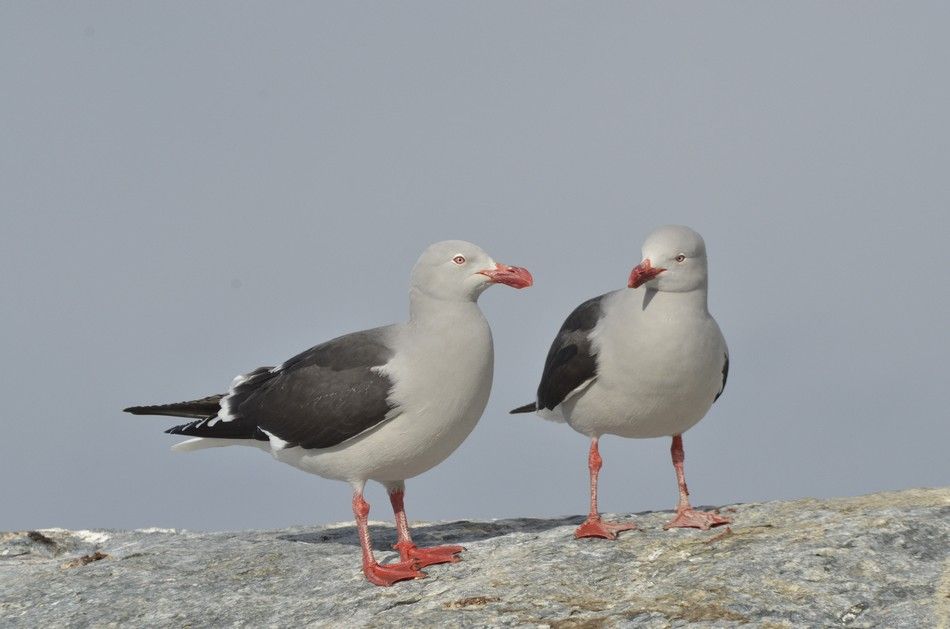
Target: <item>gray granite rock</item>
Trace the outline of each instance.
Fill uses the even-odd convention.
[[[585,627],[797,627],[950,627],[950,488],[882,493],[858,498],[747,504],[724,508],[735,520],[729,529],[663,531],[662,525],[670,513],[639,514],[641,530],[622,534],[618,541],[573,540],[571,532],[581,518],[450,522],[415,525],[417,543],[460,543],[469,548],[460,564],[427,567],[428,578],[379,589],[364,582],[359,567],[359,548],[353,525],[232,533],[197,533],[176,530],[88,531],[48,530],[0,534],[0,627],[128,626],[206,627],[388,626],[479,627],[488,626]],[[392,558],[393,528],[376,522],[372,527],[379,558]]]

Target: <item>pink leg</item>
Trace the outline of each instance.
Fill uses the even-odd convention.
[[[368,527],[369,504],[363,499],[362,490],[355,490],[353,500],[353,509],[356,520],[362,552],[362,561],[364,574],[371,583],[381,586],[390,586],[399,581],[426,577],[425,573],[419,571],[412,561],[404,561],[392,564],[380,564],[376,562],[372,550]]]
[[[437,564],[458,562],[462,559],[457,555],[465,549],[461,546],[454,545],[419,548],[412,542],[404,506],[404,490],[401,485],[389,492],[391,503],[394,510],[398,541],[394,548],[399,551],[401,560],[405,562],[412,561],[419,568]]]
[[[684,468],[685,455],[681,435],[675,435],[672,440],[671,455],[677,478],[679,489],[679,499],[676,516],[664,526],[664,529],[677,528],[696,528],[707,531],[710,527],[731,523],[731,520],[712,512],[697,511],[692,508],[689,501],[689,494],[685,479]]]
[[[575,530],[574,538],[596,537],[613,540],[617,538],[619,532],[636,529],[636,524],[632,522],[611,524],[605,523],[600,518],[597,502],[597,493],[599,472],[602,467],[602,459],[599,453],[598,438],[594,437],[589,452],[590,492],[590,510],[587,519]]]

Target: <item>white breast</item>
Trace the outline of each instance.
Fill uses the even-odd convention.
[[[587,435],[614,434],[626,437],[645,438],[680,434],[696,424],[708,411],[722,385],[722,370],[726,346],[717,324],[704,308],[700,310],[677,307],[676,300],[680,295],[658,294],[645,310],[642,306],[642,290],[620,292],[618,297],[605,304],[605,316],[593,332],[594,346],[598,353],[598,375],[592,384],[578,395],[564,403],[562,413],[573,428]]]

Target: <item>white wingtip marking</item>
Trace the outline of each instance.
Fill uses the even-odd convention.
[[[219,444],[207,443],[213,441],[219,441],[199,437],[195,437],[178,443],[172,446],[170,450],[177,452],[186,452],[193,451],[210,447],[215,447]]]
[[[204,438],[200,437],[196,437],[178,443],[172,446],[171,450],[177,452],[188,452],[210,448],[234,446],[251,446],[266,450],[270,450],[270,443],[258,440],[246,439]]]
[[[231,412],[229,399],[239,385],[245,382],[249,379],[245,374],[239,374],[233,379],[228,392],[219,402],[220,409],[216,417],[209,422],[209,425],[212,426],[221,421],[228,422],[235,419]]]
[[[260,430],[269,438],[270,442],[270,446],[274,451],[278,451],[283,449],[287,447],[288,443],[270,432],[262,429]]]

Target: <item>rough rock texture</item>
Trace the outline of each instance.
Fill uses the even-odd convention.
[[[748,504],[724,508],[735,520],[730,529],[663,531],[669,513],[646,513],[637,517],[642,530],[622,534],[620,541],[572,540],[571,532],[581,518],[438,523],[416,526],[417,543],[461,543],[468,547],[464,563],[428,567],[429,578],[384,588],[372,587],[361,578],[357,538],[352,525],[242,533],[197,533],[169,530],[111,531],[44,531],[0,533],[0,627],[116,626],[422,626],[673,627],[687,625],[715,627],[752,626],[950,627],[950,488],[883,493],[858,498]],[[393,528],[379,523],[372,527],[379,557],[392,557]]]

